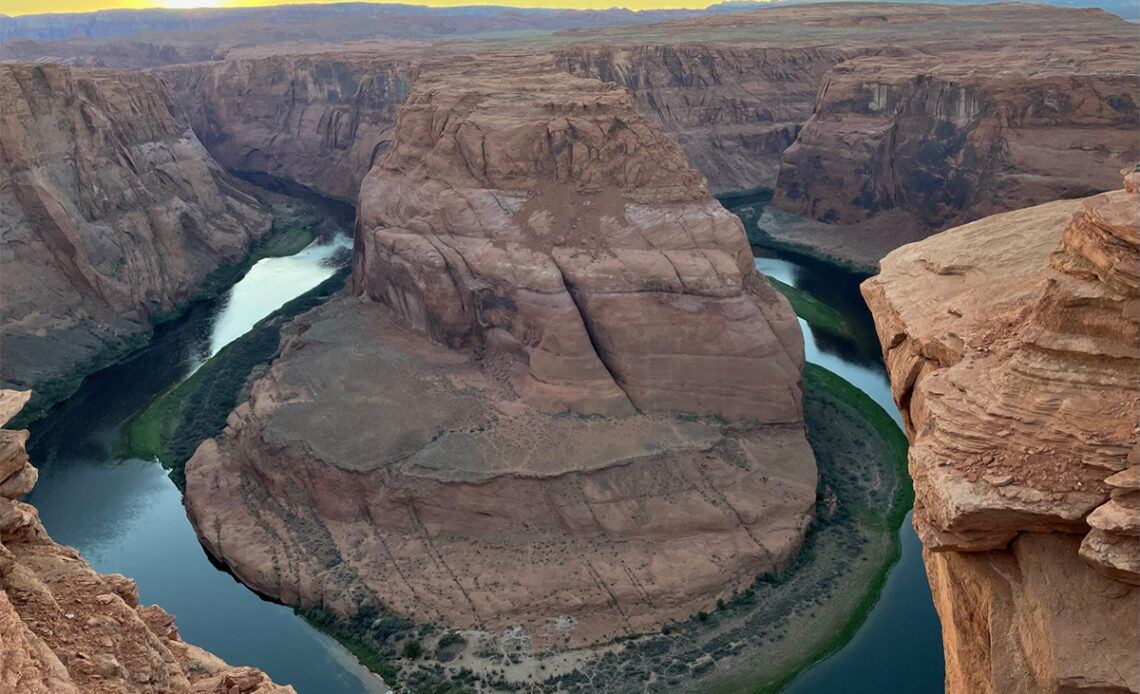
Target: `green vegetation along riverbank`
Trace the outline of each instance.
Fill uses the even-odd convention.
[[[773,277],[768,277],[769,283],[788,299],[796,315],[805,320],[811,327],[831,335],[847,339],[854,339],[853,333],[840,313],[807,292],[785,283]]]
[[[272,314],[258,322],[244,335],[222,349],[189,377],[155,400],[127,426],[125,433],[126,448],[131,455],[145,459],[156,458],[171,471],[171,477],[180,488],[184,487],[184,465],[201,441],[220,434],[230,412],[236,407],[250,374],[256,366],[269,363],[278,354],[280,329],[285,322],[323,302],[342,288],[348,271],[345,267],[313,289],[285,304]]]
[[[75,366],[65,375],[39,387],[28,404],[7,426],[11,428],[25,428],[45,415],[51,407],[73,395],[87,376],[118,362],[150,341],[155,327],[180,317],[194,303],[218,297],[243,277],[256,262],[263,258],[293,255],[313,241],[320,218],[314,208],[302,202],[263,189],[259,194],[273,215],[271,230],[265,238],[252,241],[245,256],[234,265],[221,265],[208,274],[187,301],[169,310],[151,314],[137,331],[107,341],[93,358]]]
[[[504,649],[499,635],[474,630],[458,632],[387,616],[371,605],[362,615],[343,618],[322,607],[298,610],[312,623],[335,637],[391,685],[419,692],[481,692],[518,691],[580,694],[603,691],[619,694],[654,691],[766,694],[780,690],[802,671],[847,643],[876,602],[887,574],[900,555],[898,529],[913,499],[906,471],[906,438],[888,414],[864,393],[833,372],[811,364],[806,371],[804,404],[809,440],[816,453],[820,477],[815,522],[798,557],[782,573],[758,576],[754,584],[657,633],[628,636],[590,649],[536,653]]]

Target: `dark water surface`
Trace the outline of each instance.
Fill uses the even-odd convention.
[[[137,580],[141,601],[159,604],[178,617],[177,625],[186,640],[213,652],[233,664],[258,666],[280,683],[293,684],[300,694],[380,694],[386,689],[345,651],[284,607],[261,599],[208,559],[186,517],[180,494],[157,462],[126,458],[119,452],[122,426],[157,395],[184,378],[211,355],[273,310],[332,274],[350,242],[344,235],[321,239],[294,257],[262,260],[223,298],[194,305],[183,317],[160,327],[149,345],[122,362],[88,378],[78,392],[33,426],[28,451],[41,476],[28,500],[37,506],[48,530],[58,542],[76,547],[98,572],[123,573]],[[939,627],[922,567],[919,543],[907,519],[900,532],[904,553],[885,584],[882,597],[854,638],[840,651],[807,671],[785,691],[795,694],[840,693],[911,694],[941,691],[943,676]],[[857,292],[859,277],[800,258],[758,251],[757,268],[804,290],[842,312],[858,337],[852,342],[813,333],[803,322],[808,359],[846,378],[896,416],[869,314]],[[305,195],[345,229],[351,229],[351,209]]]
[[[921,556],[921,546],[908,513],[900,529],[901,557],[888,576],[879,599],[862,626],[841,650],[807,670],[784,690],[782,694],[936,694],[944,690],[944,670],[940,625],[935,611]],[[892,398],[871,316],[857,289],[863,276],[792,254],[754,247],[755,265],[761,272],[806,291],[841,313],[857,339],[846,340],[813,330],[801,319],[807,360],[835,372],[865,392],[892,416],[901,429],[901,419]]]

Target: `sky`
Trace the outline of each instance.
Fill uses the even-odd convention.
[[[53,12],[84,12],[104,9],[121,8],[138,9],[142,8],[243,7],[285,4],[278,0],[0,0],[0,13],[14,15]],[[480,4],[525,7],[549,7],[583,9],[603,9],[618,6],[636,10],[649,9],[702,8],[718,0],[389,0],[394,2],[440,6],[476,5]],[[324,2],[339,2],[345,0],[298,0],[298,4],[312,4]]]

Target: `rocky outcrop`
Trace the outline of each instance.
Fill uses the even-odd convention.
[[[798,422],[802,337],[790,308],[756,271],[740,222],[710,197],[700,176],[688,166],[679,148],[639,113],[628,93],[618,87],[543,69],[541,61],[510,58],[421,75],[398,120],[396,144],[367,175],[359,199],[353,286],[357,294],[382,302],[437,341],[456,348],[478,347],[508,370],[513,384],[529,403],[544,410],[627,415],[635,409],[678,411],[772,422]]]
[[[173,618],[157,606],[140,606],[135,583],[122,575],[98,575],[73,549],[52,542],[33,507],[16,500],[33,488],[37,475],[23,447],[28,431],[0,430],[0,640],[3,656],[0,660],[0,691],[33,694],[115,694],[163,691],[191,694],[294,694],[293,688],[276,686],[265,674],[251,667],[231,667],[210,653],[180,640]],[[5,390],[0,391],[0,425],[8,421],[26,402],[31,393]]]
[[[815,111],[782,157],[773,205],[796,214],[838,224],[855,224],[894,210],[891,226],[912,226],[929,233],[987,215],[1058,199],[1091,195],[1116,186],[1114,170],[1140,157],[1135,133],[1140,117],[1136,95],[1138,52],[1135,40],[1118,43],[1079,43],[953,52],[943,51],[854,58],[835,67],[824,77]]]
[[[740,223],[713,201],[676,146],[644,118],[624,89],[557,71],[549,61],[512,58],[465,63],[420,75],[399,118],[394,144],[367,176],[360,195],[352,289],[367,300],[343,296],[301,317],[284,332],[281,355],[231,416],[223,435],[202,445],[186,465],[187,509],[204,545],[249,585],[286,602],[327,605],[346,616],[368,605],[406,617],[492,631],[520,628],[537,651],[651,630],[705,608],[789,561],[799,547],[813,512],[817,474],[799,409],[803,345],[790,307],[754,270]]]
[[[894,251],[882,261],[882,273],[862,286],[875,318],[894,392],[911,441],[910,468],[916,495],[914,516],[943,629],[949,692],[1136,692],[1140,687],[1137,616],[1140,578],[1140,495],[1137,490],[1138,350],[1140,346],[1137,287],[1138,231],[1136,173],[1128,173],[1127,188],[1076,202],[1060,201],[986,218]]]
[[[200,281],[219,264],[235,262],[245,255],[249,242],[269,232],[269,219],[258,200],[217,165],[195,137],[184,114],[162,82],[142,73],[70,69],[53,65],[0,65],[0,140],[3,176],[0,185],[0,240],[3,357],[0,374],[4,383],[52,390],[52,384],[91,366],[101,355],[118,350],[149,327],[147,318],[186,302]]]

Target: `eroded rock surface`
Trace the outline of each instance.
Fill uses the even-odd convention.
[[[138,72],[71,69],[55,65],[8,64],[0,67],[0,169],[0,232],[3,358],[0,373],[4,383],[40,388],[87,366],[100,354],[120,348],[131,337],[149,329],[147,318],[185,302],[202,279],[219,264],[238,261],[252,240],[268,233],[270,222],[259,202],[215,163],[191,130],[184,113],[160,80]]]
[[[537,651],[651,630],[705,608],[794,557],[812,516],[817,475],[799,407],[803,344],[789,306],[753,269],[740,223],[713,201],[677,147],[639,113],[623,89],[557,71],[549,62],[512,60],[461,64],[419,77],[398,122],[394,144],[366,178],[360,197],[353,289],[364,298],[343,296],[301,317],[285,331],[281,356],[231,416],[222,437],[205,442],[187,464],[187,509],[204,544],[246,583],[284,601],[327,605],[346,616],[369,604],[401,616],[496,632],[521,626]]]
[[[626,90],[551,70],[538,60],[514,59],[471,64],[421,75],[398,120],[396,144],[367,175],[359,199],[353,290],[388,305],[415,327],[449,347],[485,349],[488,361],[499,361],[526,402],[543,410],[627,415],[635,409],[679,411],[772,422],[798,422],[803,339],[787,304],[756,271],[740,222],[710,197],[699,174],[688,166],[679,148],[639,113]]]
[[[1138,47],[1135,42],[1060,45],[1047,49],[1031,38],[1026,45],[952,52],[944,47],[899,55],[858,57],[836,66],[823,79],[816,108],[793,145],[783,153],[774,206],[805,216],[849,226],[894,210],[892,225],[937,230],[990,214],[1065,198],[1083,197],[1116,187],[1116,169],[1140,157],[1135,132],[1140,123],[1140,105],[1136,97]]]
[[[1140,116],[1135,95],[1140,49],[1129,23],[1099,10],[1006,4],[951,7],[925,4],[847,3],[764,9],[652,24],[563,31],[553,40],[414,42],[388,39],[334,44],[315,38],[294,44],[252,46],[227,53],[224,61],[163,69],[190,113],[196,132],[225,165],[267,171],[352,199],[362,179],[390,143],[395,116],[420,71],[443,56],[445,63],[508,50],[535,57],[547,54],[561,69],[624,86],[633,96],[640,110],[676,142],[715,194],[775,187],[774,208],[827,224],[815,229],[774,217],[763,224],[774,237],[869,267],[894,247],[984,215],[1067,197],[1079,197],[1113,188],[1111,172],[1140,156],[1134,136]]]
[[[925,548],[925,560],[943,626],[949,692],[1060,692],[1071,691],[1136,692],[1140,686],[1137,626],[1140,549],[1137,480],[1138,349],[1137,246],[1138,235],[1136,173],[1127,174],[1126,188],[1076,202],[1060,201],[986,218],[894,251],[883,260],[883,273],[864,284],[863,292],[874,314],[894,392],[911,440],[910,467],[916,494],[914,521]]]
[[[173,618],[157,606],[140,606],[135,582],[119,574],[97,574],[75,550],[52,542],[33,507],[16,500],[33,487],[37,476],[23,446],[29,432],[0,429],[0,652],[0,690],[25,694],[110,694],[164,692],[195,694],[294,694],[293,688],[277,686],[263,672],[249,667],[232,667],[208,652],[180,640]],[[26,404],[30,393],[5,390],[0,391],[0,425],[6,422]]]

